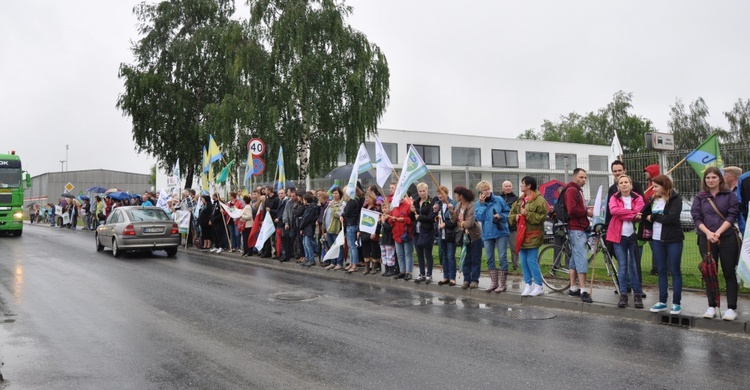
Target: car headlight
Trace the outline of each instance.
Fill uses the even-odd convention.
[[[23,212],[17,212],[13,214],[14,218],[17,219],[23,219]]]

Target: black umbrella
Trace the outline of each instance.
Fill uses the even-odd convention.
[[[326,179],[340,180],[343,183],[348,182],[351,175],[353,164],[347,164],[347,165],[336,167],[325,176]],[[374,179],[374,175],[372,173],[372,169],[367,171],[359,174],[358,178],[363,179]]]
[[[62,196],[60,197],[71,198],[75,198],[75,196],[69,193],[64,193],[60,195]]]

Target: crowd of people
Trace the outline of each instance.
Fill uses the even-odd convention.
[[[308,267],[319,265],[327,270],[387,277],[420,283],[432,283],[434,268],[433,248],[437,246],[442,275],[437,285],[455,286],[460,262],[464,289],[478,289],[483,252],[486,257],[490,283],[485,292],[506,292],[509,268],[521,268],[524,286],[521,296],[536,296],[545,294],[538,257],[545,235],[544,222],[551,218],[566,231],[571,250],[568,262],[570,284],[569,295],[588,303],[592,301],[586,278],[589,266],[587,248],[594,209],[586,204],[583,190],[588,178],[585,169],[576,168],[569,183],[561,191],[556,205],[550,206],[539,191],[537,180],[530,176],[522,177],[518,196],[513,191],[513,184],[507,180],[496,194],[488,181],[480,181],[474,191],[462,186],[455,187],[451,195],[445,186],[436,187],[437,196],[431,198],[429,184],[422,182],[416,185],[416,192],[394,202],[395,183],[390,183],[388,195],[374,185],[364,188],[358,183],[354,197],[347,196],[341,188],[301,192],[294,188],[259,187],[243,197],[231,191],[227,200],[219,195],[183,190],[181,198],[167,201],[168,214],[179,210],[191,212],[188,245],[213,253],[236,252],[243,256],[257,255],[282,262],[293,261]],[[647,242],[652,252],[652,274],[658,275],[659,297],[650,311],[680,314],[682,289],[681,259],[685,236],[681,224],[682,200],[669,177],[659,173],[658,164],[644,168],[648,182],[643,186],[633,181],[622,161],[617,160],[610,164],[615,183],[607,190],[605,223],[601,225],[609,252],[617,260],[620,297],[617,307],[626,308],[632,291],[634,308],[643,308],[642,269],[643,242]],[[708,167],[702,176],[702,188],[693,201],[691,214],[695,223],[699,249],[702,257],[710,253],[720,266],[726,283],[727,307],[722,316],[724,320],[736,320],[738,285],[735,271],[739,260],[741,236],[736,224],[746,221],[748,210],[741,210],[738,180],[743,171],[737,167],[716,168]],[[75,229],[79,218],[83,220],[84,229],[95,229],[115,207],[132,204],[149,206],[156,203],[157,195],[147,192],[140,198],[122,201],[96,196],[93,201],[61,198],[58,205],[30,206],[31,223],[47,221],[51,225]],[[255,247],[258,231],[267,213],[271,217],[275,230],[258,251]],[[360,214],[363,209],[378,216],[375,232],[360,232]],[[703,317],[713,318],[720,313],[713,290],[707,287],[707,309]],[[337,256],[325,257],[341,232],[346,239]],[[668,306],[668,279],[672,277],[672,301]],[[554,213],[559,210],[566,215],[564,223]],[[68,214],[65,225],[59,212]],[[414,270],[415,252],[418,269]]]

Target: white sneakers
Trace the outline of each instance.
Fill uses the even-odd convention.
[[[217,254],[218,254],[222,253],[223,249],[222,248],[218,248],[215,252]]]
[[[736,319],[737,317],[737,313],[735,310],[731,309],[727,309],[724,313],[723,318],[723,320],[730,321],[732,321]]]
[[[530,296],[530,295],[532,291],[532,285],[530,284],[525,284],[525,287],[522,293],[521,294],[522,298],[524,296]]]
[[[544,294],[543,286],[541,285],[536,285],[533,290],[529,293],[529,296],[538,296]]]

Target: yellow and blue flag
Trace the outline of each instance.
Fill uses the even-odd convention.
[[[277,166],[279,174],[278,175],[278,182],[276,188],[277,191],[285,187],[286,183],[286,179],[284,166],[283,151],[283,147],[280,147],[279,153],[277,161]]]
[[[707,168],[713,166],[721,169],[723,165],[722,159],[720,153],[717,134],[714,133],[702,144],[692,152],[686,156],[686,160],[701,178]]]
[[[221,160],[222,156],[222,153],[215,141],[212,135],[210,135],[208,154],[210,162],[211,163]]]

